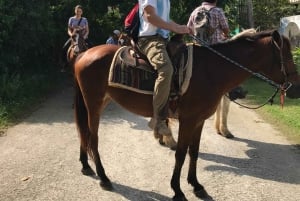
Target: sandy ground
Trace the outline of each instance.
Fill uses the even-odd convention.
[[[99,138],[100,140],[99,149],[106,172],[114,184],[114,192],[105,191],[100,188],[98,178],[83,176],[80,171],[81,167],[79,160],[79,144],[71,106],[73,93],[71,88],[67,88],[43,103],[40,107],[21,123],[8,129],[6,133],[0,137],[0,201],[34,201],[93,201],[97,200],[106,201],[148,201],[157,200],[164,201],[171,200],[173,192],[170,186],[170,180],[175,161],[174,156],[175,152],[158,144],[147,125],[148,119],[129,113],[113,103],[109,105],[102,117],[100,124]],[[203,184],[214,201],[300,201],[300,151],[283,138],[274,126],[267,124],[254,112],[232,104],[229,119],[229,127],[236,137],[230,141],[216,134],[212,126],[212,118],[208,119],[203,132],[198,161],[198,180]],[[181,187],[187,198],[191,201],[200,200],[194,196],[191,186],[186,183],[188,159],[187,159],[182,172]],[[173,129],[176,139],[178,126],[174,124]]]

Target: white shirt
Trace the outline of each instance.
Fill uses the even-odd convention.
[[[164,20],[164,21],[169,22],[170,20],[169,16],[170,12],[170,1],[168,0],[139,0],[139,9],[140,23],[139,36],[150,36],[158,34],[162,36],[164,38],[168,38],[169,36],[169,30],[162,29],[155,26],[148,22],[143,15],[144,8],[149,5],[155,8],[156,14]]]

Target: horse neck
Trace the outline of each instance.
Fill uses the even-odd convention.
[[[210,79],[210,84],[217,86],[223,86],[220,88],[223,88],[222,93],[226,92],[245,81],[251,74],[245,70],[234,64],[230,62],[218,55],[205,48],[195,48],[194,55],[195,68],[205,68],[198,70],[200,74],[204,72],[206,74],[204,79]],[[219,52],[227,58],[233,61],[238,63],[252,71],[256,72],[260,71],[268,65],[269,67],[271,56],[267,54],[272,54],[269,48],[265,45],[259,45],[250,43],[246,44],[238,44],[233,43],[229,44],[224,44],[211,47]],[[202,59],[195,59],[201,55]]]
[[[74,54],[78,54],[87,50],[88,49],[86,45],[86,43],[82,35],[78,33],[75,36],[75,38],[71,38],[72,43],[71,44],[72,51],[76,53]]]
[[[80,53],[86,51],[88,49],[86,45],[86,43],[83,37],[80,37],[78,41],[79,52],[77,53]]]

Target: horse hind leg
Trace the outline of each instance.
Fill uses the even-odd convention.
[[[220,121],[221,117],[220,116],[221,110],[221,106],[222,100],[221,100],[218,105],[214,115],[214,125],[216,130],[218,134],[222,134],[221,133],[219,125],[220,127]]]
[[[90,107],[88,114],[89,116],[89,125],[90,137],[88,143],[88,152],[94,161],[96,168],[97,175],[99,176],[100,180],[101,180],[100,185],[104,190],[112,190],[112,186],[111,182],[107,176],[103,167],[98,149],[98,132],[100,117],[100,115],[104,109],[110,101],[110,99],[104,97],[100,103],[96,102],[87,104],[88,105],[93,105],[97,107]]]
[[[101,180],[100,184],[103,189],[108,190],[112,190],[112,185],[105,173],[103,166],[101,162],[100,157],[98,150],[98,130],[101,111],[104,107],[108,104],[109,100],[104,100],[104,97],[100,103],[90,103],[92,102],[85,103],[90,107],[86,107],[84,102],[82,94],[77,83],[76,83],[75,87],[76,91],[75,108],[75,117],[80,136],[80,160],[82,164],[82,173],[86,175],[93,175],[94,173],[88,163],[88,153],[94,161],[96,167],[96,171]],[[91,108],[91,104],[95,106],[94,108]]]
[[[94,161],[95,162],[97,175],[99,176],[100,180],[101,180],[100,185],[104,190],[112,190],[112,184],[108,177],[107,176],[105,172],[104,168],[102,164],[98,150],[98,136],[93,135],[90,140],[91,140],[91,148],[90,152],[89,152],[92,157]]]
[[[81,161],[82,167],[81,171],[84,175],[91,176],[95,175],[95,173],[92,169],[88,163],[87,146],[87,139],[86,139],[88,135],[88,120],[86,106],[85,108],[84,103],[82,95],[79,89],[79,87],[77,83],[75,83],[75,92],[76,90],[74,103],[75,115],[75,119],[79,134],[80,140],[80,156],[79,160]]]
[[[229,111],[230,101],[226,96],[223,96],[219,104],[215,113],[214,123],[217,133],[227,138],[232,138],[234,137],[232,133],[229,130],[227,124],[228,115]]]
[[[90,176],[94,176],[95,174],[95,173],[88,163],[88,157],[86,149],[85,150],[81,144],[80,149],[80,160],[82,164],[82,168],[81,171],[83,175]]]

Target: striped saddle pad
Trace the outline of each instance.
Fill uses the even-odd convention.
[[[132,49],[132,47],[124,46],[119,49],[115,54],[113,61],[110,68],[109,77],[108,81],[110,86],[118,87],[127,89],[133,91],[146,94],[153,94],[154,84],[157,77],[157,72],[151,67],[149,63],[142,59],[134,55],[135,53]]]
[[[149,63],[149,62],[135,55],[136,54],[130,46],[123,46],[115,53],[110,69],[108,82],[109,86],[112,86],[127,89],[136,92],[146,94],[153,94],[154,87],[155,81],[157,77],[157,73]],[[178,94],[182,95],[187,90],[192,72],[192,46],[188,45],[185,51],[181,52],[180,55],[171,57],[172,58],[177,58],[177,61],[173,61],[174,71],[175,73],[171,90],[172,94]]]

